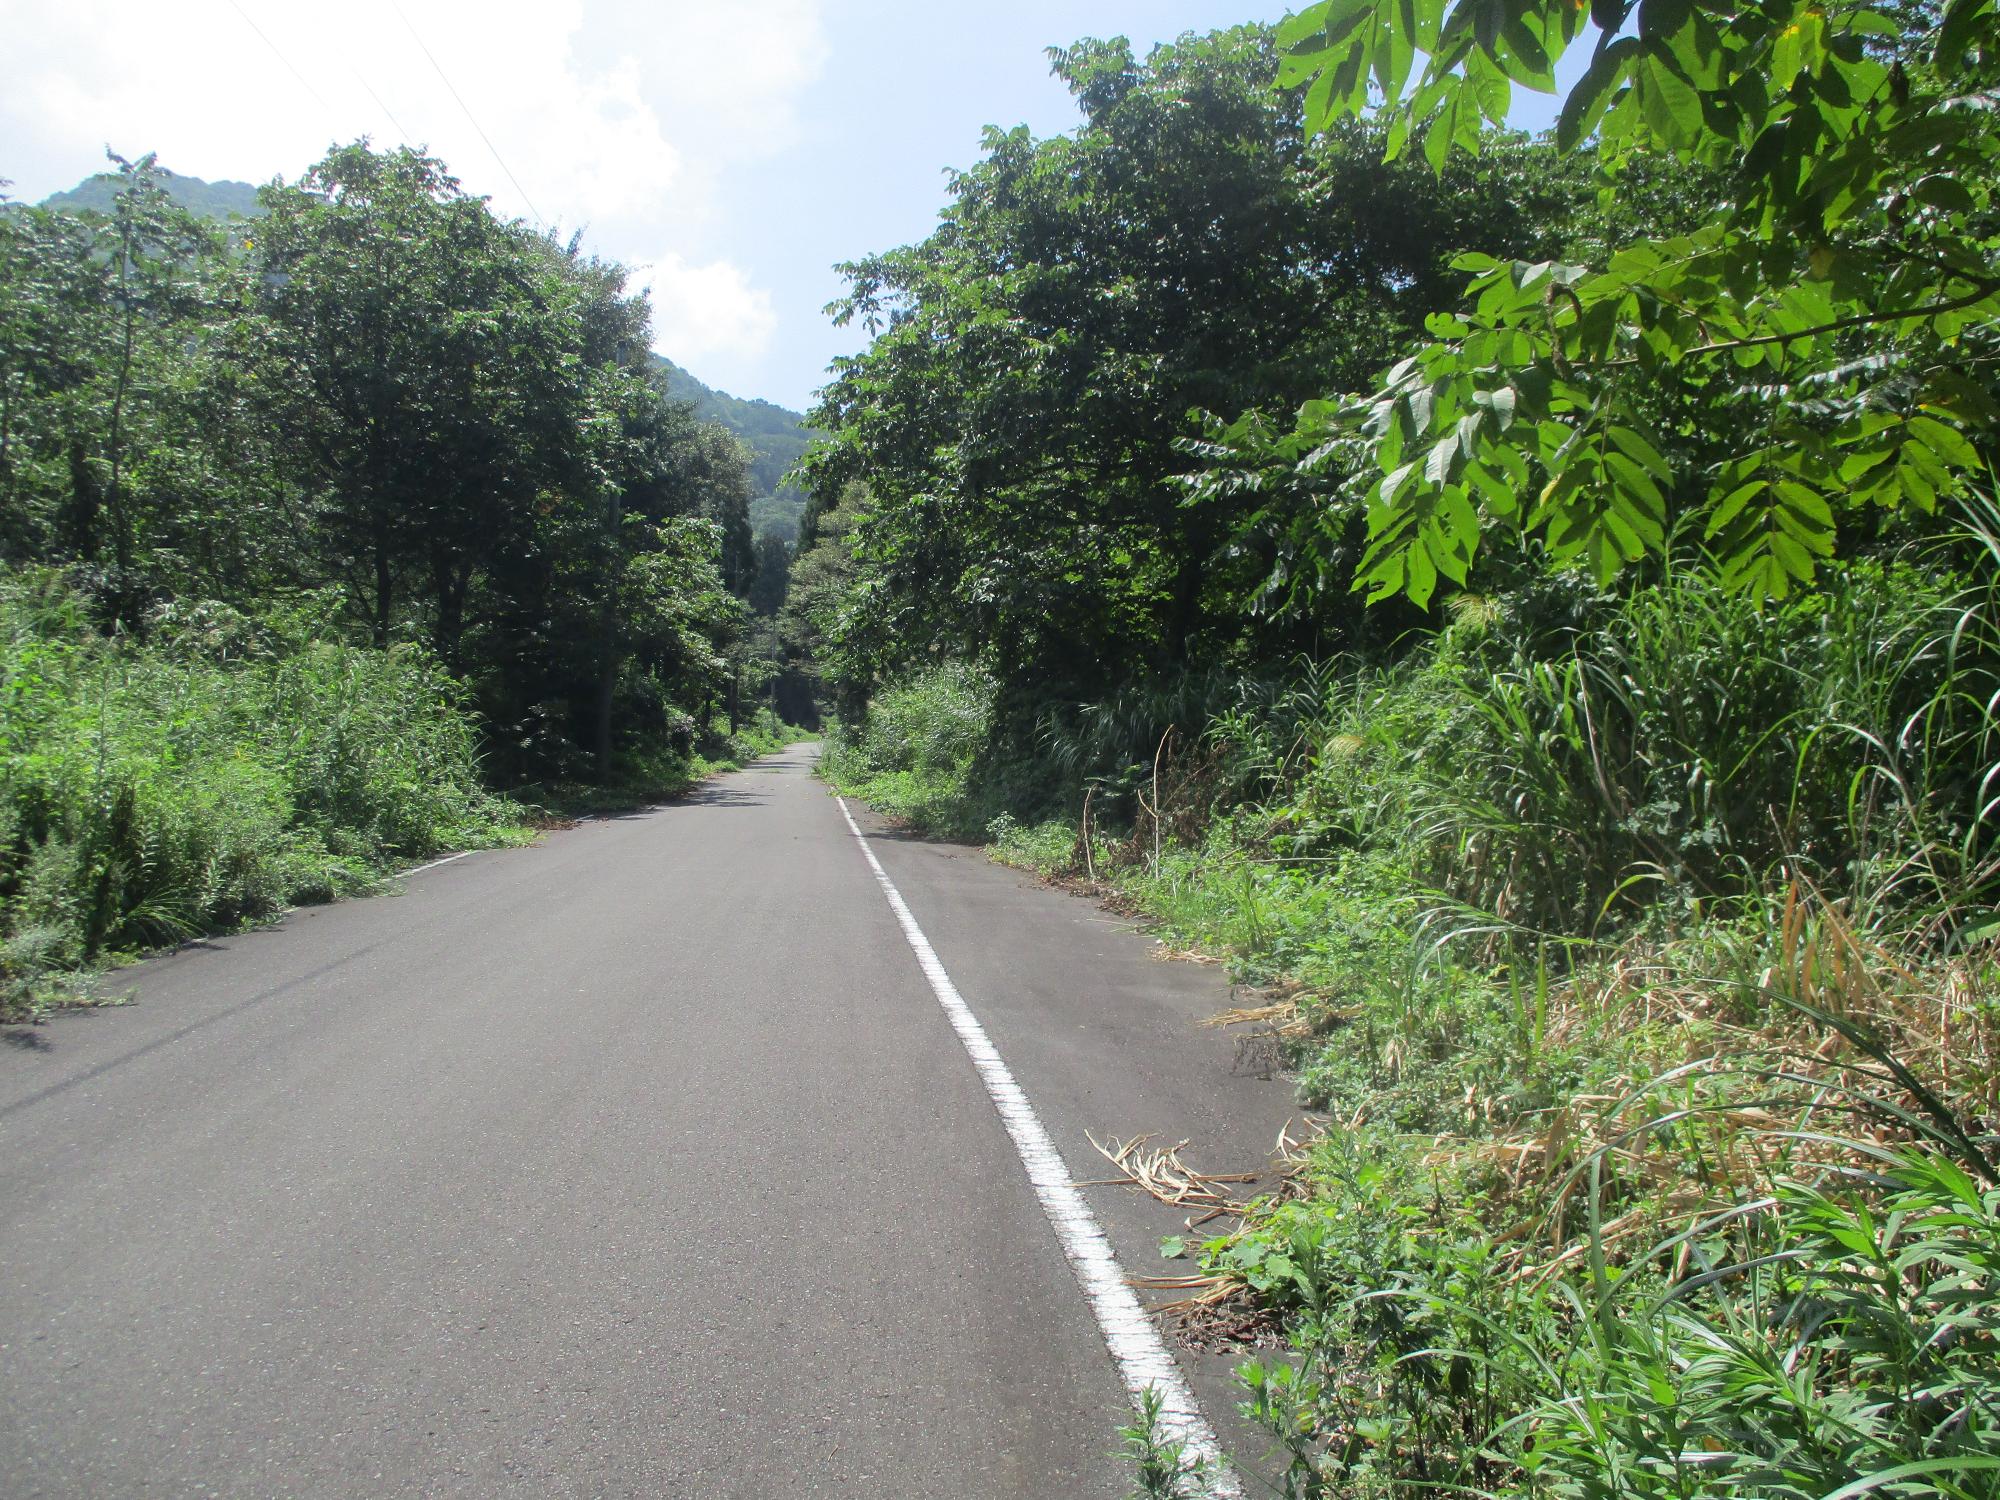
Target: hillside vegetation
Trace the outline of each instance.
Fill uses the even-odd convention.
[[[1289,1496],[2000,1496],[2000,843],[2000,532],[1992,464],[2000,394],[1999,23],[1991,6],[1514,6],[1326,0],[1283,25],[1184,38],[1145,57],[1093,40],[1052,55],[1083,116],[1073,135],[992,131],[925,242],[853,262],[844,313],[882,331],[827,387],[787,613],[841,722],[826,773],[905,819],[1094,891],[1232,965],[1247,1046],[1286,1054],[1322,1130],[1236,1230],[1164,1244],[1198,1337],[1243,1339],[1242,1390]],[[1515,86],[1547,87],[1567,46],[1595,49],[1548,140],[1500,129]],[[1133,1432],[1146,1494],[1204,1493],[1167,1425]]]
[[[344,642],[332,619],[339,602],[325,595],[253,619],[214,601],[161,609],[144,643],[108,638],[91,628],[88,607],[51,571],[12,572],[0,592],[0,1012],[8,1019],[72,997],[70,976],[114,957],[368,887],[384,871],[438,852],[524,838],[519,809],[486,791],[467,693],[421,644],[378,650]]]
[[[128,950],[332,894],[434,849],[513,836],[522,810],[492,794],[564,804],[660,794],[782,737],[764,689],[777,671],[770,628],[748,601],[757,577],[748,455],[732,434],[671,397],[646,358],[648,306],[624,290],[624,271],[493,214],[429,157],[350,146],[257,195],[258,218],[224,228],[189,208],[190,180],[164,177],[149,158],[123,163],[71,208],[15,206],[0,216],[0,944],[0,1010],[35,1005],[67,973]]]
[[[798,413],[763,400],[743,400],[707,386],[669,360],[659,358],[670,398],[692,402],[696,418],[721,425],[738,437],[750,450],[751,497],[749,511],[752,528],[757,538],[775,537],[789,544],[796,540],[799,518],[805,506],[805,496],[787,478],[804,453],[812,437]]]
[[[255,185],[232,181],[208,181],[158,168],[157,185],[173,202],[199,218],[222,222],[260,217],[265,212]],[[42,200],[41,207],[62,212],[110,214],[115,211],[117,198],[126,185],[125,177],[115,171],[95,174],[73,188],[54,193]]]

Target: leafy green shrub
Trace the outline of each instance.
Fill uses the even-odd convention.
[[[949,663],[882,692],[871,701],[863,724],[831,734],[821,770],[835,785],[864,798],[884,812],[925,830],[951,837],[977,837],[991,818],[978,815],[991,796],[974,786],[974,767],[988,743],[994,703],[992,680],[968,664]]]
[[[991,854],[998,860],[1048,876],[1071,873],[1075,870],[1081,845],[1079,831],[1061,819],[1048,819],[1024,825],[1010,813],[1002,812],[989,821],[986,829]]]
[[[509,809],[480,786],[475,731],[452,679],[418,647],[366,650],[324,639],[315,607],[252,622],[219,604],[163,613],[148,644],[98,637],[54,578],[30,573],[0,586],[0,945],[0,984],[10,1008],[25,1003],[45,975],[92,965],[101,957],[235,924],[300,900],[323,899],[357,887],[396,862],[503,836]]]
[[[2000,1496],[2000,1186],[1974,1177],[1934,1143],[1888,1150],[1864,1148],[1877,1159],[1873,1174],[1780,1181],[1754,1233],[1691,1235],[1700,1252],[1690,1273],[1663,1288],[1649,1278],[1601,1281],[1595,1292],[1572,1292],[1574,1346],[1544,1349],[1550,1379],[1512,1436],[1526,1494],[1653,1496],[1756,1494],[1795,1500],[1864,1495]]]
[[[1549,1282],[1523,1276],[1456,1183],[1420,1167],[1407,1142],[1366,1134],[1328,1140],[1315,1155],[1316,1198],[1267,1211],[1249,1232],[1209,1242],[1204,1263],[1286,1314],[1295,1358],[1245,1364],[1246,1411],[1279,1440],[1291,1497],[1434,1493],[1578,1497],[1855,1496],[1865,1494],[1989,1497],[2000,1493],[2000,1190],[1933,1141],[1893,1148],[1846,1143],[1876,1168],[1782,1179],[1769,1196],[1718,1213],[1617,1267],[1599,1247]]]
[[[1460,1184],[1421,1169],[1410,1151],[1394,1138],[1370,1131],[1328,1140],[1316,1158],[1318,1197],[1283,1204],[1259,1219],[1253,1232],[1211,1241],[1204,1251],[1207,1268],[1237,1278],[1260,1300],[1285,1312],[1297,1361],[1250,1361],[1238,1371],[1248,1396],[1245,1411],[1279,1438],[1293,1497],[1415,1492],[1445,1481],[1485,1483],[1503,1471],[1481,1452],[1488,1434],[1532,1399],[1538,1389],[1510,1357],[1512,1341],[1539,1333],[1548,1319],[1533,1299],[1507,1283],[1504,1258],[1465,1203]]]
[[[739,765],[782,750],[789,745],[817,737],[812,732],[784,722],[770,707],[759,707],[753,716],[727,737],[727,758]]]
[[[910,771],[962,778],[984,745],[993,705],[993,690],[990,680],[970,666],[952,663],[881,694],[871,702],[864,730],[852,748],[864,764],[877,771]]]

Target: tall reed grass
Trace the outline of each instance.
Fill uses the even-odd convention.
[[[1203,679],[1053,718],[1044,748],[1107,820],[1002,823],[1001,854],[1112,888],[1188,944],[1221,951],[1270,1005],[1244,1008],[1295,1050],[1303,1096],[1328,1118],[1289,1191],[1198,1251],[1214,1301],[1258,1306],[1281,1319],[1291,1349],[1245,1366],[1247,1408],[1271,1431],[1290,1496],[2000,1496],[2000,962],[1993,905],[2000,872],[2000,516],[1978,507],[1955,536],[1841,565],[1814,597],[1762,610],[1722,590],[1696,558],[1617,596],[1559,577],[1455,604],[1434,635],[1397,660],[1303,665],[1280,681]]]

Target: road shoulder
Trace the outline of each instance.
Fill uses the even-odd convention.
[[[1162,1237],[1187,1233],[1188,1210],[1166,1206],[1136,1189],[1097,1182],[1116,1173],[1091,1143],[1149,1135],[1161,1146],[1187,1141],[1182,1158],[1205,1173],[1266,1171],[1281,1130],[1302,1117],[1288,1080],[1242,1064],[1233,1037],[1198,1024],[1232,1005],[1230,982],[1219,967],[1164,960],[1161,946],[1135,922],[989,859],[979,848],[927,840],[895,827],[863,804],[850,802],[855,819],[964,998],[1019,1081],[1068,1164],[1129,1276],[1170,1275],[1187,1268],[1158,1254]],[[1231,1372],[1242,1357],[1180,1348],[1169,1327],[1167,1340],[1252,1494],[1269,1442],[1236,1413],[1241,1391]],[[1146,1293],[1155,1305],[1173,1294]]]

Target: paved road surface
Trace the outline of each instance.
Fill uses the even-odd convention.
[[[1129,1485],[1112,1452],[1126,1394],[1010,1139],[804,746],[663,808],[558,832],[533,849],[481,853],[408,878],[402,894],[301,911],[278,928],[189,948],[116,976],[139,1003],[0,1032],[0,1333],[0,1492],[8,1496],[243,1495],[1114,1497]],[[1151,960],[1147,941],[1085,902],[1044,890],[966,850],[908,840],[856,810],[879,858],[1079,1177],[1103,1175],[1083,1133],[1171,1132],[1210,1171],[1258,1165],[1290,1111],[1287,1085],[1235,1074],[1230,1040],[1191,1025],[1228,1001],[1216,971]],[[1127,1270],[1161,1272],[1155,1245],[1178,1217],[1126,1188],[1087,1192]],[[1225,1361],[1183,1360],[1254,1493],[1258,1450],[1231,1416]]]

